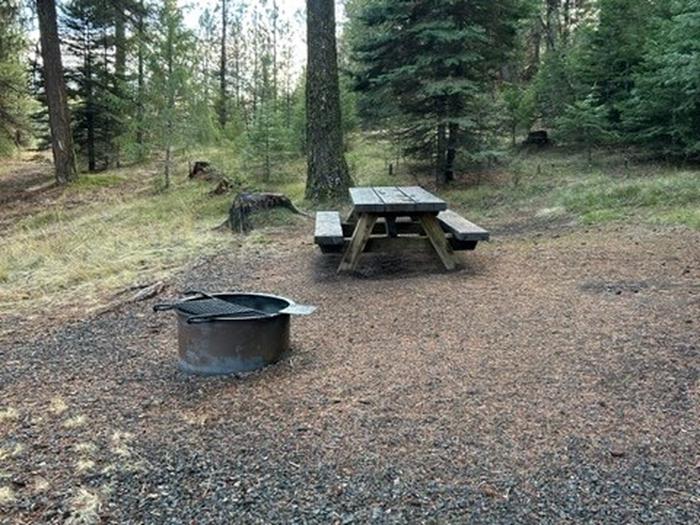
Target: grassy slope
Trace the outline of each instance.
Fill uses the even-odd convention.
[[[102,304],[115,292],[127,286],[163,278],[197,256],[238,245],[240,238],[211,230],[224,219],[231,196],[208,196],[211,184],[187,181],[184,160],[175,174],[173,187],[167,192],[155,192],[154,168],[124,169],[83,177],[78,184],[66,190],[56,202],[20,220],[4,235],[0,269],[0,314],[56,305],[66,308],[83,301],[95,306]],[[620,220],[686,225],[700,230],[700,186],[698,172],[653,165],[624,167],[620,158],[612,154],[600,156],[594,168],[586,165],[583,155],[552,151],[532,155],[519,153],[508,166],[466,176],[468,180],[440,193],[473,221],[497,224],[538,215],[556,214],[586,223]],[[415,177],[418,167],[401,163],[396,176],[388,176],[389,151],[381,142],[357,136],[347,158],[357,184],[431,184],[430,177]],[[198,151],[197,158],[207,158],[249,188],[284,192],[303,207],[312,207],[303,201],[305,163],[300,159],[279,168],[270,183],[263,183],[249,173],[224,149]],[[261,221],[261,225],[283,225],[292,219],[284,212],[274,212]],[[250,236],[245,242],[264,242],[264,233]]]
[[[588,166],[584,155],[557,150],[550,150],[535,154],[519,153],[505,169],[507,173],[498,175],[496,182],[487,181],[477,186],[450,192],[450,199],[478,219],[500,219],[516,213],[533,215],[552,214],[567,215],[581,223],[588,224],[616,221],[630,221],[656,224],[683,225],[700,230],[700,173],[696,170],[684,169],[656,164],[631,164],[626,168],[622,157],[614,153],[601,153],[593,166]]]

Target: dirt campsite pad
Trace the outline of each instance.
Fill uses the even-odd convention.
[[[336,276],[337,259],[318,254],[306,229],[271,234],[273,242],[240,252],[229,250],[180,276],[169,288],[170,295],[189,288],[271,291],[320,307],[312,317],[293,319],[293,350],[280,363],[245,377],[205,378],[185,375],[177,369],[173,316],[152,313],[148,302],[135,304],[83,321],[5,337],[1,344],[0,465],[0,521],[15,523],[65,522],[80,523],[436,523],[440,522],[507,523],[691,523],[700,521],[699,349],[700,275],[700,235],[685,229],[616,226],[587,230],[496,232],[494,241],[462,257],[463,269],[447,274],[429,254],[398,260],[385,256],[368,256],[355,276]]]

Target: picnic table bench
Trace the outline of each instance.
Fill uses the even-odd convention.
[[[428,242],[440,258],[445,267],[450,271],[457,266],[453,251],[475,249],[478,242],[489,239],[489,233],[448,208],[445,201],[418,186],[392,187],[357,187],[349,189],[353,207],[349,219],[343,222],[338,211],[320,211],[316,213],[315,241],[323,253],[344,253],[337,271],[355,270],[362,252],[379,251],[404,243]]]

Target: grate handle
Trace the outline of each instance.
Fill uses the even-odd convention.
[[[177,304],[173,303],[158,303],[153,306],[153,311],[155,312],[171,310],[175,308]]]

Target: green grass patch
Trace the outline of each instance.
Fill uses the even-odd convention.
[[[126,176],[121,174],[110,172],[103,172],[105,173],[85,174],[81,174],[77,181],[68,188],[71,190],[78,191],[87,189],[102,188],[108,188],[118,186],[128,179]]]
[[[554,199],[568,210],[578,215],[587,223],[605,222],[623,220],[630,217],[636,217],[640,219],[650,219],[654,222],[678,223],[694,227],[696,214],[692,211],[700,206],[700,186],[696,172],[679,172],[674,174],[648,178],[630,177],[621,180],[609,177],[599,176],[586,178],[558,191]]]

